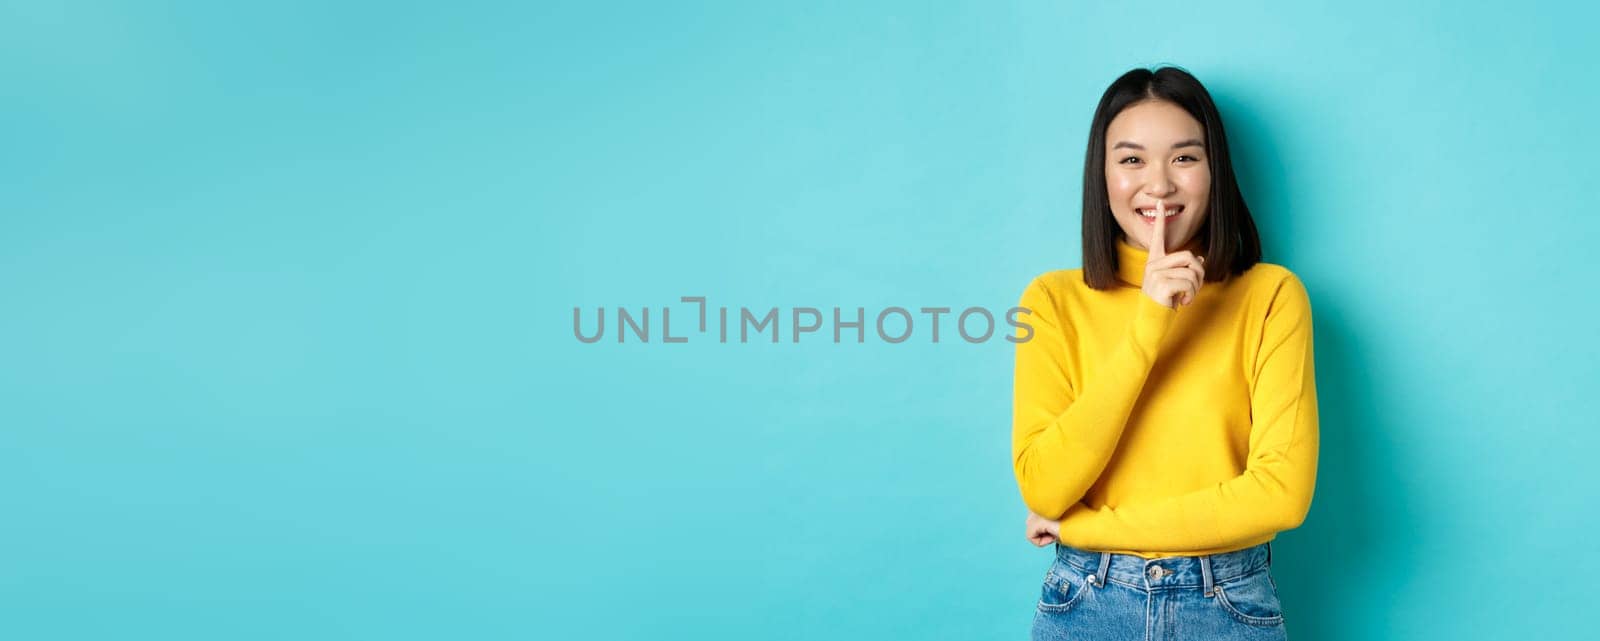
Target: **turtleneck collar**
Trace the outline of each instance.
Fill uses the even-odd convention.
[[[1117,275],[1119,279],[1137,287],[1142,287],[1143,276],[1148,258],[1148,252],[1129,244],[1125,237],[1119,236],[1116,243],[1118,261],[1117,268]],[[1189,245],[1169,253],[1186,249],[1194,252],[1199,256],[1201,253],[1196,243],[1192,241]]]
[[[1136,287],[1142,287],[1143,276],[1148,257],[1148,252],[1129,244],[1126,238],[1119,236],[1116,243],[1118,261],[1117,266],[1117,274],[1119,279]]]

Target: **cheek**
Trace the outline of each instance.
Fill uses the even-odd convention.
[[[1108,194],[1113,202],[1113,204],[1125,204],[1126,200],[1137,188],[1135,182],[1127,177],[1107,176],[1107,182]]]
[[[1209,171],[1203,170],[1188,172],[1183,173],[1179,178],[1180,187],[1184,191],[1197,196],[1208,196],[1211,181]]]
[[[1180,185],[1181,189],[1189,194],[1204,207],[1208,204],[1210,187],[1211,183],[1209,172],[1196,172]],[[1208,206],[1200,212],[1200,217],[1193,219],[1196,230],[1209,216]]]

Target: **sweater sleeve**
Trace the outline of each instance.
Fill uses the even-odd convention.
[[[1016,344],[1012,436],[1014,469],[1024,503],[1036,514],[1056,520],[1084,495],[1103,471],[1114,452],[1176,311],[1141,294],[1132,322],[1102,363],[1098,363],[1091,384],[1077,390],[1069,376],[1069,362],[1079,357],[1075,333],[1068,318],[1064,320],[1042,277],[1035,279],[1024,292],[1018,305],[1030,311],[1035,328],[1030,340]]]
[[[1171,498],[1098,508],[1075,503],[1063,517],[1060,525],[1062,542],[1091,549],[1141,549],[1179,552],[1196,550],[1237,548],[1270,534],[1299,527],[1309,511],[1315,484],[1318,450],[1318,419],[1314,375],[1311,307],[1304,285],[1291,273],[1279,286],[1268,309],[1261,344],[1253,364],[1255,377],[1251,393],[1252,424],[1245,472],[1235,478]]]

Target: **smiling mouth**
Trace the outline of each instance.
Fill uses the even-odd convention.
[[[1148,209],[1137,209],[1135,210],[1138,215],[1149,220],[1153,220],[1156,215],[1156,211],[1153,207]],[[1169,218],[1176,216],[1184,210],[1184,206],[1179,205],[1166,208],[1166,217]]]

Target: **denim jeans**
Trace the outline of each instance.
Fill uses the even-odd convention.
[[[1100,641],[1286,640],[1287,633],[1274,579],[1270,575],[1270,543],[1220,554],[1149,559],[1137,556],[1087,551],[1056,543],[1055,558],[1045,577],[1031,630],[1034,641],[1069,639]]]

